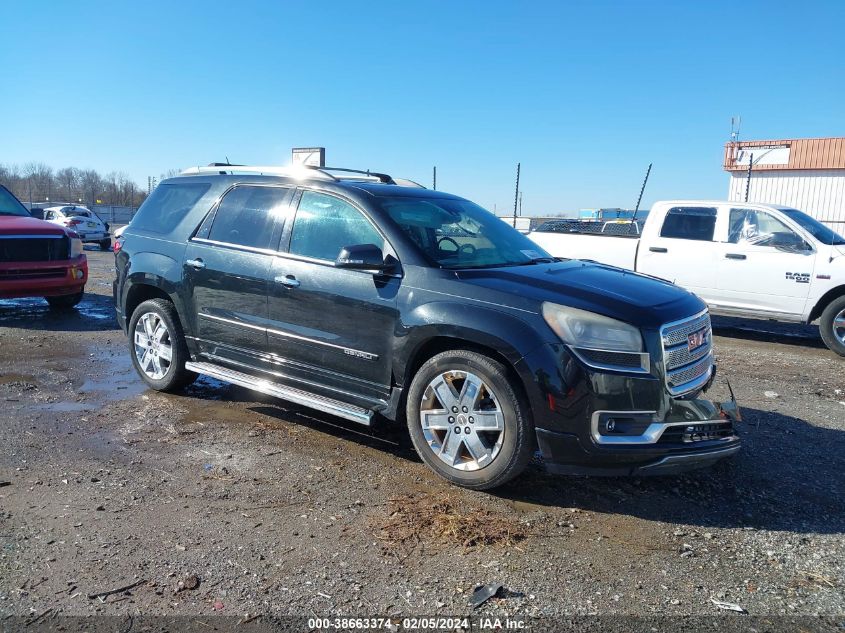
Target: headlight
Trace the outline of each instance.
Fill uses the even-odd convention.
[[[70,237],[70,257],[73,258],[78,256],[83,253],[83,244],[80,238]]]
[[[639,353],[643,351],[643,341],[639,329],[629,324],[594,313],[551,303],[543,303],[542,313],[545,320],[562,341],[574,347],[598,350]]]

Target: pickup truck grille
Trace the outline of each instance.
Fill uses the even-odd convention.
[[[692,392],[705,384],[712,374],[713,363],[712,342],[712,330],[709,315],[706,311],[689,319],[665,325],[661,328],[663,355],[667,388],[672,395],[679,396]]]
[[[6,236],[0,235],[0,262],[30,262],[61,261],[69,259],[69,241],[67,237],[62,235],[52,236]]]
[[[49,278],[64,278],[68,273],[67,269],[63,268],[37,268],[35,269],[14,269],[0,270],[0,281],[13,281]]]

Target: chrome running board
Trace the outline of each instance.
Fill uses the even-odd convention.
[[[369,426],[373,415],[373,411],[336,400],[277,383],[215,364],[202,362],[185,362],[185,369],[291,402],[297,404],[328,413],[345,419]]]

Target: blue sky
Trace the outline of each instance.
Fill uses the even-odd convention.
[[[513,206],[515,163],[522,162],[523,211],[532,214],[601,206],[633,206],[648,162],[655,163],[644,202],[671,197],[725,197],[728,177],[720,165],[732,115],[741,114],[743,139],[845,135],[845,2],[508,2],[488,1],[400,2],[50,2],[5,0],[0,23],[0,163],[43,161],[57,168],[68,165],[126,172],[140,183],[167,170],[225,159],[256,164],[286,164],[292,146],[325,145],[330,165],[380,169],[430,184],[432,165],[438,165],[438,187],[467,197],[501,214]]]

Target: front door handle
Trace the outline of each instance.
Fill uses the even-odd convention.
[[[648,249],[652,252],[659,253],[667,253],[669,249],[662,247],[651,247]]]
[[[747,256],[743,254],[742,254],[729,253],[724,256],[728,259],[741,260],[746,260]]]
[[[275,276],[275,282],[290,288],[295,288],[301,286],[300,281],[296,279],[293,275],[289,275],[283,276]]]
[[[200,257],[196,259],[190,259],[185,261],[186,265],[197,270],[205,269],[206,265]]]

